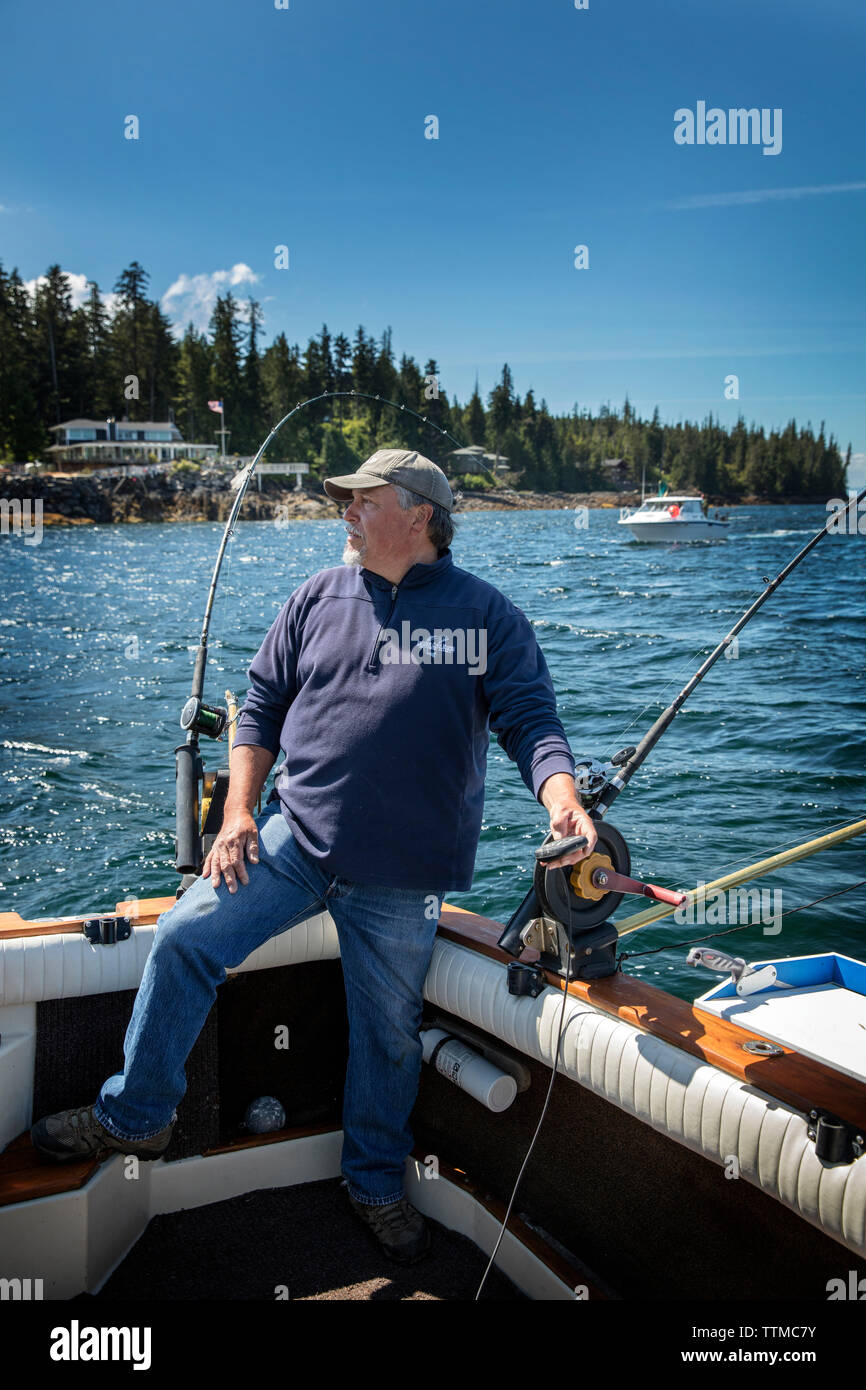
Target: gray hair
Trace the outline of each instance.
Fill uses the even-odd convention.
[[[450,546],[454,537],[455,523],[452,514],[442,506],[399,485],[393,484],[401,509],[406,510],[422,505],[430,505],[434,511],[428,522],[427,535],[441,556]]]

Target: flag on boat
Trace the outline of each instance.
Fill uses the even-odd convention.
[[[223,403],[220,399],[219,401],[214,400],[212,401],[208,401],[208,408],[217,413],[223,413]]]

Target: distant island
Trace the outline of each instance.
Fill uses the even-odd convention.
[[[405,354],[395,362],[390,327],[377,339],[359,325],[352,340],[325,327],[302,348],[281,334],[261,348],[262,309],[252,297],[244,305],[229,293],[217,298],[207,334],[190,324],[179,342],[166,315],[147,294],[148,274],[135,260],[114,285],[111,313],[95,281],[84,304],[73,308],[70,281],[59,265],[52,265],[30,295],[17,270],[0,270],[0,465],[10,477],[26,477],[31,497],[42,496],[46,512],[72,520],[81,506],[91,520],[223,516],[230,505],[230,469],[253,455],[275,422],[300,401],[329,392],[358,392],[378,399],[342,397],[318,401],[289,422],[266,455],[266,463],[293,462],[306,470],[303,497],[281,489],[281,503],[297,515],[328,514],[320,478],[352,471],[378,447],[414,448],[434,459],[465,494],[464,508],[514,505],[514,493],[538,499],[532,505],[617,505],[638,501],[642,484],[652,493],[662,481],[673,492],[701,492],[711,501],[820,501],[845,496],[850,444],[844,459],[834,437],[794,423],[770,433],[741,419],[727,429],[710,415],[702,424],[639,418],[627,398],[620,410],[603,405],[596,415],[576,403],[569,414],[554,416],[531,389],[519,397],[508,364],[484,403],[478,385],[465,405],[444,391],[434,357],[422,366]],[[277,478],[268,478],[246,499],[244,516],[255,516],[258,506],[273,514]],[[388,408],[388,400],[419,412],[429,424]]]
[[[43,526],[127,523],[226,521],[235,497],[229,477],[214,470],[181,467],[161,473],[140,474],[134,467],[122,478],[88,474],[61,475],[50,473],[9,472],[0,465],[0,496],[6,509],[41,499]],[[468,490],[458,493],[457,515],[477,511],[518,511],[534,509],[612,508],[635,507],[640,503],[640,491],[545,492],[490,486],[482,491]],[[240,519],[280,524],[296,521],[338,520],[343,510],[315,484],[308,483],[300,490],[286,487],[273,476],[266,476],[259,492],[255,478],[245,497]],[[711,505],[760,504],[768,500],[756,497],[732,499],[713,495],[706,499]],[[816,499],[794,496],[788,502],[808,502]]]

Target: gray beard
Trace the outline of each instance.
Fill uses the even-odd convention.
[[[365,551],[365,546],[360,550],[353,549],[347,542],[342,555],[342,560],[344,564],[353,565],[362,565]]]

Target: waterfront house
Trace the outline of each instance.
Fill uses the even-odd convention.
[[[89,468],[111,467],[126,464],[144,464],[185,459],[201,463],[215,460],[218,452],[218,445],[185,442],[174,422],[116,420],[110,417],[103,420],[73,419],[51,427],[56,442],[44,452],[56,471],[73,472]]]

